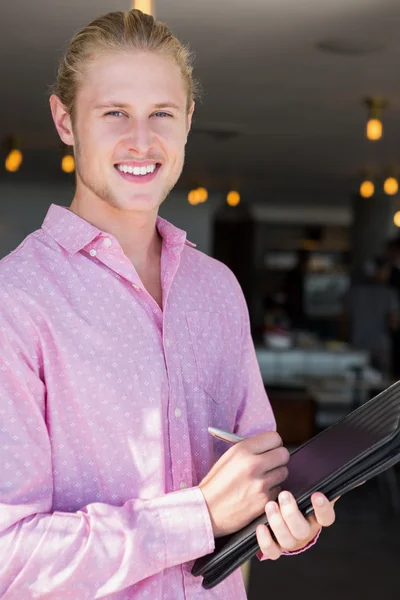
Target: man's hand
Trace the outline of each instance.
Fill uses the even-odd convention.
[[[335,514],[334,505],[337,499],[331,502],[321,493],[315,493],[310,497],[315,513],[306,518],[302,515],[292,494],[286,491],[279,493],[278,502],[267,502],[265,509],[269,525],[277,541],[274,540],[268,527],[262,525],[257,527],[257,540],[263,555],[262,559],[277,560],[284,552],[295,552],[303,549],[313,540],[322,527],[327,527],[333,524],[335,520]]]
[[[277,498],[281,486],[288,474],[287,464],[290,457],[288,450],[282,446],[282,438],[274,431],[269,431],[240,442],[228,449],[216,463],[199,485],[207,504],[215,537],[226,535],[237,531],[263,513],[266,503]]]

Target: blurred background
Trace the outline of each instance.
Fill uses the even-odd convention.
[[[203,88],[202,102],[197,105],[182,178],[162,207],[160,214],[188,232],[188,237],[201,250],[227,264],[237,276],[246,296],[261,371],[285,445],[294,448],[400,378],[400,197],[398,193],[400,113],[399,40],[400,6],[398,0],[201,0],[140,0],[132,3],[166,22],[180,39],[189,43],[197,56],[195,73]],[[50,115],[47,90],[53,81],[64,44],[76,30],[104,12],[132,8],[131,0],[71,0],[67,3],[16,0],[0,7],[0,258],[16,247],[26,235],[40,226],[50,204],[70,205],[74,190],[73,157],[61,146]],[[399,598],[397,563],[400,544],[394,533],[399,522],[400,482],[395,468],[342,498],[337,505],[338,523],[323,534],[317,546],[300,557],[285,557],[273,564],[251,562],[244,568],[250,600],[261,599],[273,591],[283,599],[303,592],[310,598]]]

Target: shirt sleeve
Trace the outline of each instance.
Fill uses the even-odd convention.
[[[250,437],[264,432],[270,430],[276,430],[276,423],[272,408],[267,395],[256,354],[256,352],[251,333],[249,315],[247,305],[242,291],[239,285],[235,280],[241,308],[241,322],[242,332],[241,357],[238,372],[236,389],[239,396],[239,407],[236,416],[235,433],[244,437]]]
[[[119,507],[97,502],[84,506],[76,512],[52,512],[53,481],[51,455],[51,440],[46,423],[46,407],[45,366],[41,360],[37,333],[31,323],[14,307],[7,310],[2,302],[0,317],[0,450],[2,461],[0,477],[0,598],[6,600],[42,598],[71,598],[75,600],[108,596],[169,567],[193,560],[214,550],[214,539],[208,511],[203,495],[198,487],[178,491],[153,499],[131,499]]]

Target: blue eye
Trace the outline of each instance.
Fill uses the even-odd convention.
[[[105,114],[107,115],[105,116],[112,115],[110,116],[119,115],[125,116],[123,115],[125,114],[120,111],[111,111]]]
[[[163,111],[159,111],[153,114],[156,116],[170,117],[173,115],[170,115],[170,114]]]

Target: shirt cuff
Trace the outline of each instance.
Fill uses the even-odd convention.
[[[323,528],[320,528],[315,536],[306,546],[299,550],[295,551],[293,551],[283,552],[282,555],[288,556],[292,555],[296,555],[302,553],[310,548],[315,545],[321,533],[322,529]],[[267,560],[269,558],[267,557],[263,557],[263,554],[261,550],[256,554],[257,558],[261,561]]]
[[[160,519],[164,536],[166,565],[185,563],[211,553],[215,548],[215,543],[209,511],[202,492],[198,486],[178,491],[169,493],[162,498],[162,508],[159,512]]]

